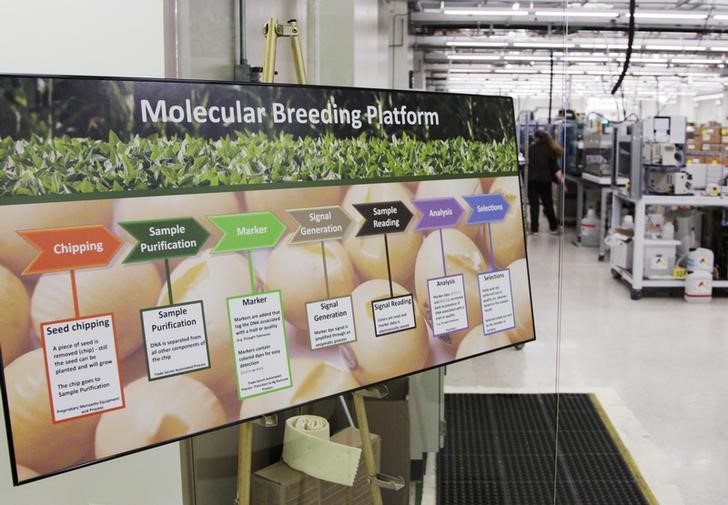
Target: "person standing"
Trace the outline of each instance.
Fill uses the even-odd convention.
[[[529,147],[528,170],[528,194],[530,210],[530,230],[532,234],[537,234],[539,230],[539,201],[543,207],[544,213],[549,223],[550,230],[554,234],[558,233],[559,222],[554,212],[551,183],[556,182],[560,185],[563,181],[563,174],[558,165],[558,160],[564,153],[563,148],[546,132],[538,129],[534,134],[534,141]]]

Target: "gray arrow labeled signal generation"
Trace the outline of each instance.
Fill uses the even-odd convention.
[[[289,243],[293,245],[314,242],[320,242],[332,240],[340,240],[344,238],[349,228],[353,221],[341,206],[328,206],[326,207],[306,208],[286,210],[287,213],[295,220],[299,227],[291,237]]]

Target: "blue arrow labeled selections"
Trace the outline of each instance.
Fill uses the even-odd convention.
[[[462,217],[464,210],[455,198],[451,197],[446,197],[442,198],[418,199],[412,200],[412,202],[421,214],[421,217],[417,224],[416,231],[444,228],[448,228],[456,226]]]
[[[462,196],[472,209],[472,212],[468,218],[466,224],[471,225],[490,223],[503,221],[510,207],[508,203],[502,195],[497,193],[491,194]]]

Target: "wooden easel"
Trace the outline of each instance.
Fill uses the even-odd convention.
[[[353,393],[353,403],[361,439],[362,449],[372,496],[372,505],[382,505],[381,489],[399,490],[404,487],[404,479],[383,474],[377,472],[376,464],[365,406],[365,398],[383,399],[389,394],[386,386],[381,385],[359,390]],[[262,78],[262,82],[270,83],[274,82],[275,72],[277,42],[279,37],[289,37],[298,84],[307,84],[307,76],[299,39],[300,31],[295,19],[281,25],[276,18],[270,18],[263,29],[266,38]],[[253,425],[257,424],[264,427],[272,427],[277,425],[277,416],[264,416],[260,419],[242,424],[239,429],[237,489],[236,505],[250,505],[252,462]]]

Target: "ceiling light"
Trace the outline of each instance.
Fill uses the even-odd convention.
[[[685,58],[674,58],[670,60],[674,63],[685,64],[718,64],[722,63],[722,60],[712,59],[707,59]]]
[[[528,11],[513,9],[446,9],[442,12],[446,15],[482,16],[504,16],[508,17],[513,16],[524,16],[528,15]]]
[[[538,69],[497,69],[493,71],[498,74],[534,74],[538,73]]]
[[[710,51],[719,52],[728,52],[728,46],[711,46],[709,49]]]
[[[473,54],[448,54],[447,57],[450,60],[461,60],[484,61],[492,61],[501,59],[501,55],[495,55]]]
[[[503,59],[507,61],[550,61],[552,57],[548,56],[526,55],[503,55]]]
[[[718,99],[723,99],[723,94],[721,93],[716,93],[714,94],[704,95],[692,97],[694,101],[719,100]]]
[[[487,73],[492,67],[492,65],[485,65],[472,68],[452,68],[447,70],[446,73],[459,73],[470,74]]]
[[[614,58],[606,56],[582,56],[573,54],[571,55],[567,55],[562,58],[566,61],[583,62],[607,62]]]
[[[705,51],[708,49],[704,46],[689,46],[667,45],[657,45],[659,44],[651,45],[650,44],[646,45],[646,50],[653,50],[660,51],[658,50],[671,51]]]
[[[631,62],[638,63],[666,63],[669,61],[665,58],[655,57],[638,57],[632,56],[630,60]]]
[[[506,47],[508,43],[504,42],[497,42],[475,41],[447,41],[446,44],[447,46],[460,47]]]
[[[520,42],[518,43],[514,43],[513,46],[519,48],[572,48],[576,45],[572,43],[554,42]]]
[[[707,14],[690,13],[680,12],[635,12],[635,19],[668,19],[691,20],[703,20],[707,18]],[[624,16],[629,18],[629,12]]]
[[[722,20],[720,21],[728,20],[728,14],[715,14],[711,17],[715,20]]]
[[[579,46],[580,48],[589,49],[602,49],[606,50],[623,49],[627,49],[627,44],[615,43],[602,43],[601,44],[595,43],[580,43]]]
[[[538,17],[569,17],[598,18],[615,18],[619,16],[619,12],[605,11],[596,11],[582,10],[578,11],[553,9],[553,10],[536,11],[535,14]]]

